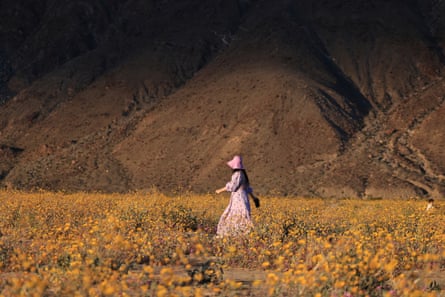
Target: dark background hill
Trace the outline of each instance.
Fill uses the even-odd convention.
[[[207,1],[137,0],[118,1],[84,0],[2,0],[0,4],[0,182],[6,188],[120,192],[155,188],[170,193],[179,191],[210,192],[224,184],[231,175],[225,163],[235,154],[243,154],[252,184],[258,193],[327,197],[399,198],[422,197],[443,197],[445,190],[445,136],[445,84],[444,78],[445,55],[445,2],[436,0],[314,1],[211,0]]]

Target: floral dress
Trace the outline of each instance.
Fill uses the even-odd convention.
[[[250,230],[252,226],[251,211],[248,194],[252,192],[252,188],[248,185],[245,174],[241,171],[235,171],[232,175],[231,181],[227,183],[225,189],[231,193],[230,201],[229,204],[223,213],[219,221],[217,228],[217,236],[238,235],[247,234]]]

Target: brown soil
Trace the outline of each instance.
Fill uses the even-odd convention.
[[[225,163],[235,154],[242,153],[253,186],[259,194],[377,198],[442,197],[445,191],[444,132],[444,98],[445,83],[443,79],[445,28],[445,5],[436,1],[298,1],[207,1],[106,1],[8,1],[0,3],[0,181],[6,187],[30,190],[37,188],[54,190],[122,192],[154,188],[171,193],[179,191],[211,192],[225,183],[229,173]]]

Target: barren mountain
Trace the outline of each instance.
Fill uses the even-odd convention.
[[[153,0],[102,1],[96,0],[45,0],[39,1],[5,0],[0,3],[0,182],[8,188],[120,192],[155,188],[170,193],[179,191],[210,192],[224,184],[231,175],[225,163],[235,154],[242,154],[253,186],[257,193],[327,197],[385,197],[390,198],[443,197],[445,190],[444,128],[445,121],[444,90],[445,3],[439,0],[351,1],[232,0],[190,1]]]

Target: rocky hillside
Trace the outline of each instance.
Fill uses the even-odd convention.
[[[197,1],[145,0],[108,1],[92,0],[5,0],[0,3],[0,183],[6,188],[120,192],[155,189],[171,193],[181,191],[210,192],[224,184],[231,175],[225,163],[235,154],[242,154],[253,186],[260,195],[273,194],[330,197],[396,198],[423,197],[443,197],[445,190],[445,139],[443,129],[445,122],[445,82],[444,78],[445,52],[445,2],[437,0],[354,1],[228,0]]]

